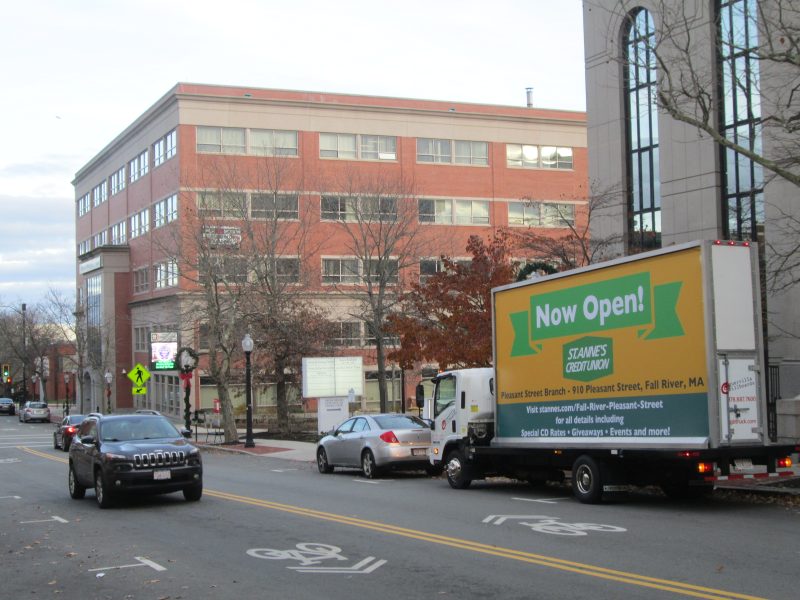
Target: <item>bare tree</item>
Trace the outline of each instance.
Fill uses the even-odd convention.
[[[639,43],[645,45],[647,52],[635,53],[644,62],[651,56],[655,64],[636,64],[638,68],[647,69],[655,66],[658,78],[657,104],[674,119],[690,125],[705,133],[719,145],[743,155],[774,175],[796,186],[800,186],[800,30],[800,7],[795,0],[775,0],[731,7],[733,17],[715,16],[714,32],[698,26],[705,17],[698,14],[696,4],[659,0],[655,5],[657,16],[654,35],[643,37]],[[747,108],[752,130],[743,135],[733,135],[720,117],[721,103],[728,102],[728,111],[732,111],[733,95],[755,95],[762,99]],[[735,70],[722,67],[728,96],[719,98],[718,66],[711,56],[721,56],[724,61],[735,60],[739,66]],[[627,0],[622,0],[618,7],[627,14],[639,5]],[[759,142],[761,131],[773,141],[770,149]],[[708,53],[709,38],[716,53]],[[752,73],[760,73],[762,77],[753,77]]]
[[[398,306],[404,286],[403,278],[409,267],[418,264],[420,258],[429,254],[433,243],[420,225],[414,191],[414,182],[400,175],[383,170],[379,170],[370,175],[346,170],[339,179],[327,182],[331,194],[322,196],[322,218],[336,220],[345,240],[346,252],[352,259],[342,262],[342,285],[336,285],[339,291],[355,298],[356,304],[350,316],[363,322],[371,344],[375,346],[381,412],[388,408],[388,395],[386,371],[389,330],[387,318]],[[329,274],[323,273],[323,280]]]
[[[567,205],[563,203],[548,203],[547,206],[559,229],[549,229],[540,227],[536,223],[526,229],[513,229],[518,247],[531,251],[536,258],[555,264],[559,270],[566,270],[591,264],[621,255],[623,247],[623,234],[614,232],[615,228],[607,226],[608,219],[614,219],[623,196],[618,187],[599,190],[592,186],[592,194],[583,206],[584,210],[567,211]],[[527,206],[539,208],[542,203],[529,198],[523,198]]]

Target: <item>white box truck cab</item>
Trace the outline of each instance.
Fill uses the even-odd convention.
[[[776,445],[768,436],[761,310],[756,251],[746,244],[699,241],[497,288],[492,291],[494,368],[449,370],[434,377],[431,464],[444,469],[452,488],[467,488],[473,480],[502,475],[540,484],[571,476],[572,490],[579,502],[594,503],[631,485],[659,485],[670,497],[694,497],[709,491],[720,478],[753,477],[744,467],[760,467],[759,477],[791,476],[789,456],[798,446]]]

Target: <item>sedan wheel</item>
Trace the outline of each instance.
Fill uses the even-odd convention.
[[[317,452],[317,463],[319,472],[325,474],[333,473],[334,467],[329,464],[327,456],[325,449],[321,447]]]
[[[362,455],[361,466],[362,464],[362,471],[365,477],[369,479],[374,479],[378,477],[379,471],[375,461],[374,456],[370,450],[366,450]]]
[[[71,465],[69,469],[68,480],[68,485],[69,491],[71,498],[76,499],[80,499],[84,498],[85,494],[86,488],[82,486],[77,482],[73,467]]]

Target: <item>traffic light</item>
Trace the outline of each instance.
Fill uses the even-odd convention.
[[[10,368],[9,364],[4,363],[2,366],[2,371],[3,371],[2,375],[5,381],[10,375]]]
[[[11,384],[12,386],[12,378],[9,374],[9,376],[5,377],[5,383],[10,386]]]

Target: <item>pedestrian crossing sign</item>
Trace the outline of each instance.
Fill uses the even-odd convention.
[[[137,388],[144,388],[145,384],[150,377],[150,372],[138,362],[129,373],[128,371],[127,377],[131,380],[134,385],[134,390]],[[137,392],[133,391],[135,395]],[[142,394],[147,392],[141,392]]]
[[[135,385],[132,389],[132,394],[135,395],[146,395],[147,393],[147,388],[145,387],[137,387]]]

